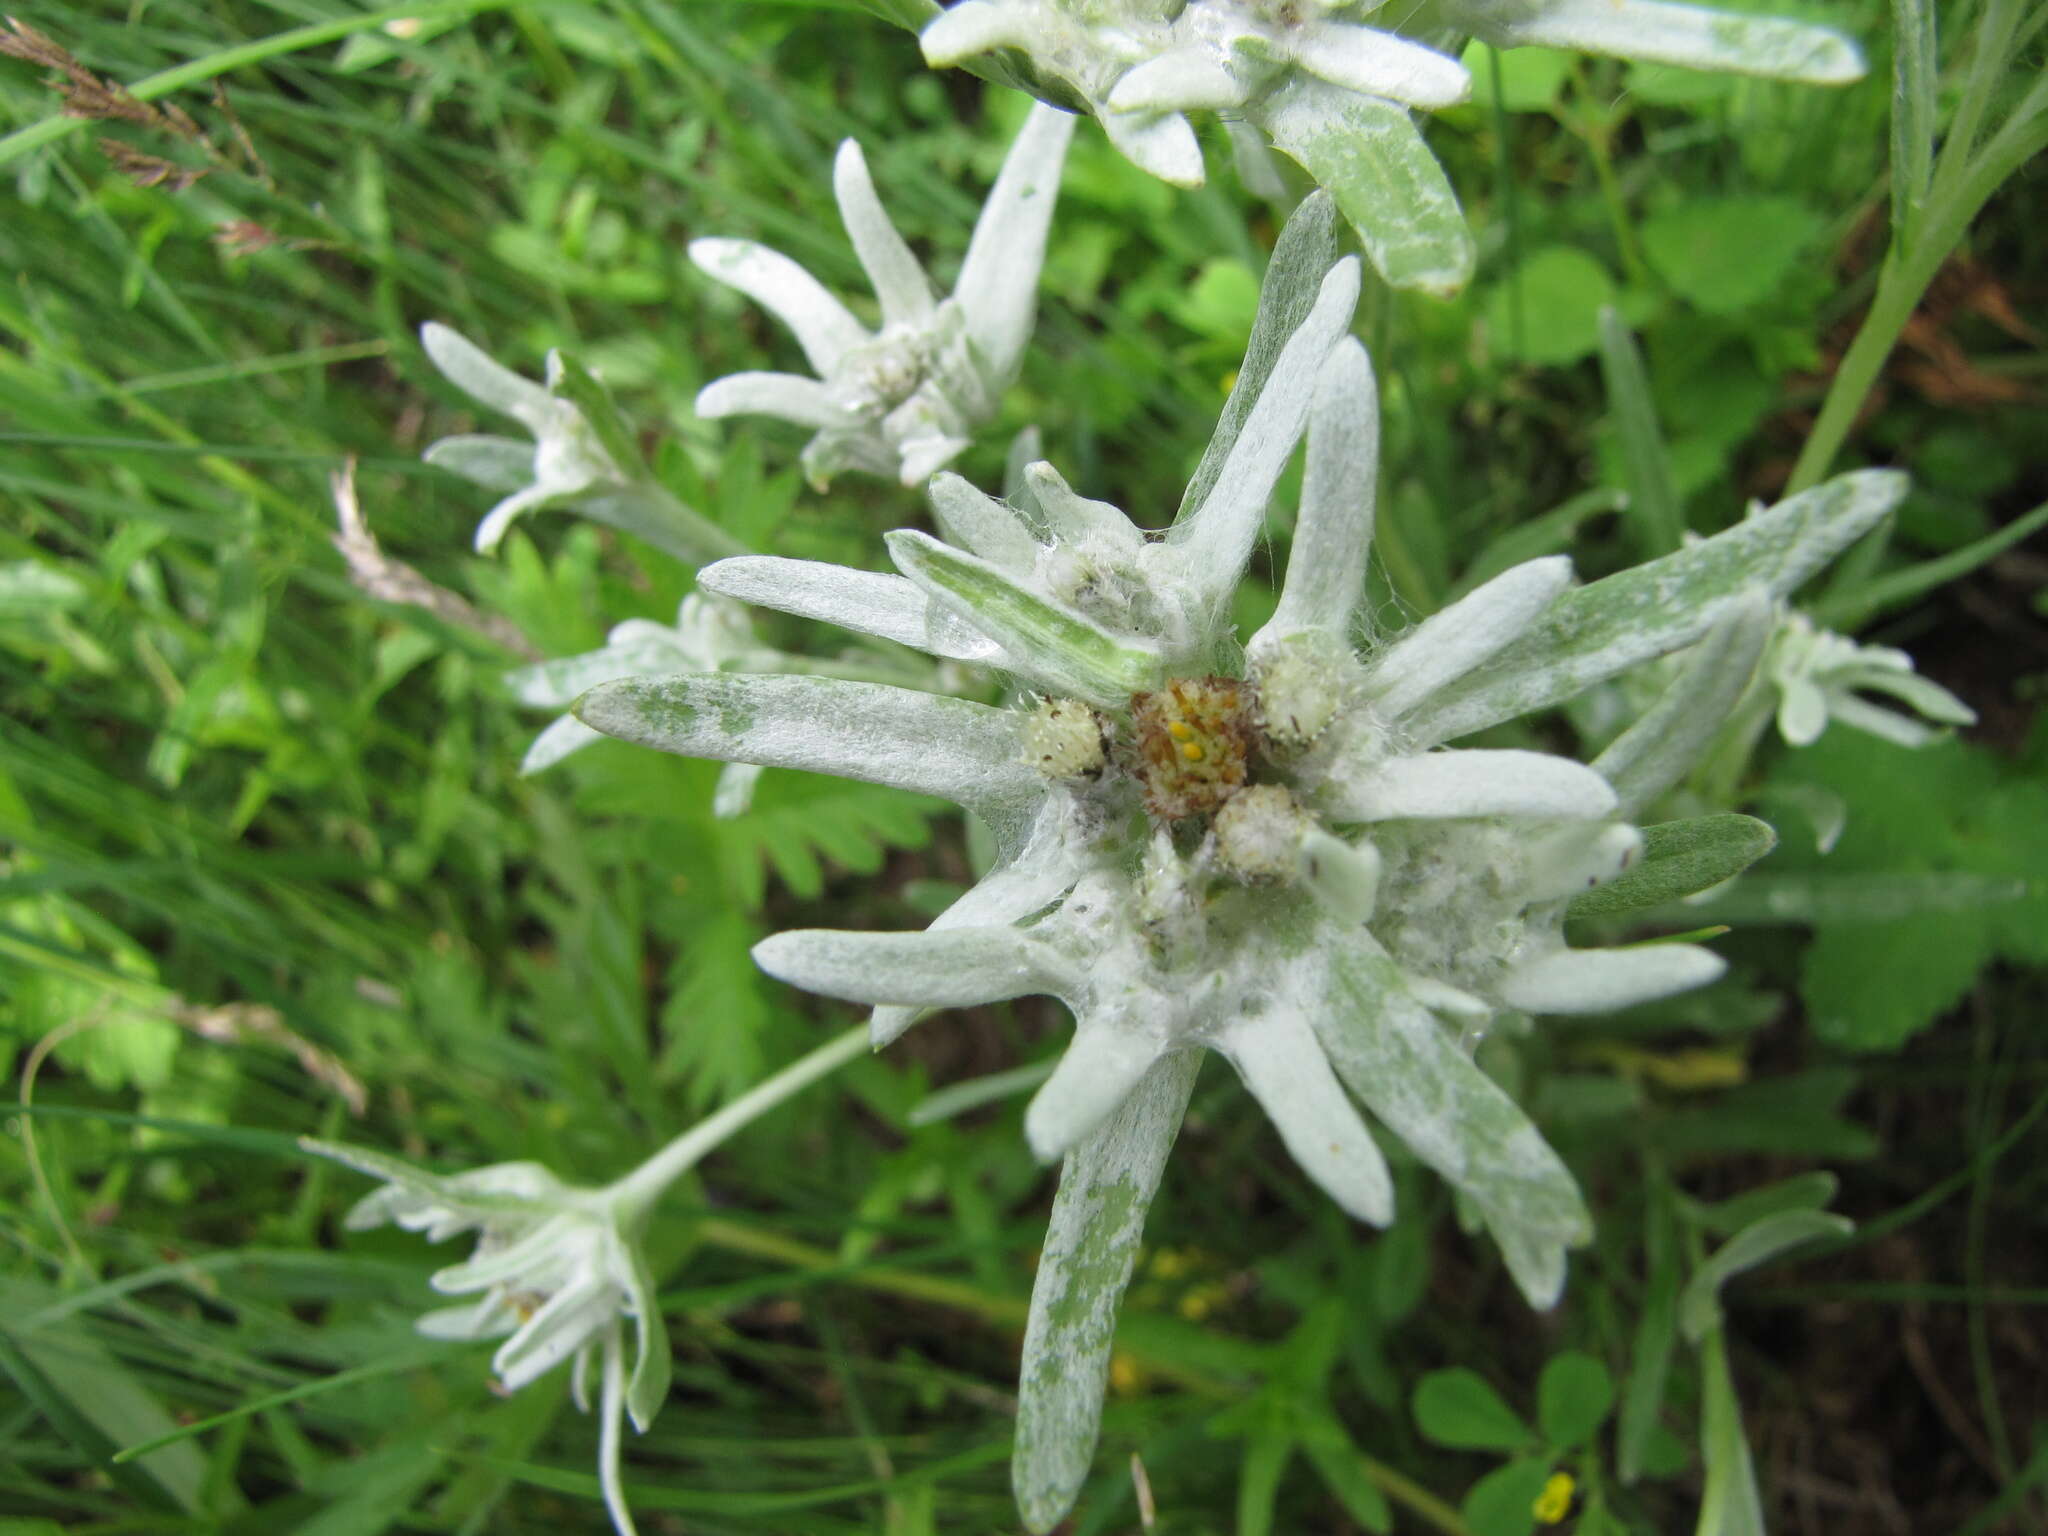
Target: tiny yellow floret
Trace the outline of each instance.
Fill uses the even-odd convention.
[[[1182,745],[1182,755],[1187,761],[1194,763],[1202,761],[1205,755],[1202,746],[1198,743],[1190,741]]]
[[[1541,1524],[1552,1525],[1560,1523],[1569,1515],[1575,1490],[1575,1481],[1569,1473],[1559,1471],[1551,1474],[1532,1506],[1532,1514]]]

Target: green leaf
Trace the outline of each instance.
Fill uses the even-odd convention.
[[[1771,851],[1777,841],[1775,831],[1761,820],[1740,814],[1724,813],[1643,827],[1643,853],[1636,865],[1615,880],[1573,898],[1567,913],[1573,919],[1619,914],[1676,901],[1732,878]]]
[[[996,566],[914,530],[898,530],[885,536],[891,556],[904,576],[1006,649],[1020,672],[1045,685],[1102,707],[1124,707],[1132,693],[1156,687],[1162,678],[1162,657],[1152,646],[1113,635],[1082,614],[1030,591]]]
[[[1884,517],[1904,494],[1908,482],[1897,472],[1864,469],[1837,477],[1694,545],[1564,594],[1531,632],[1442,692],[1409,721],[1419,739],[1444,741],[1567,699],[1621,671],[1696,642],[1753,591],[1786,596]]]
[[[1938,108],[1938,71],[1935,6],[1932,0],[1892,0],[1893,91],[1890,125],[1892,238],[1895,246],[1903,250],[1917,224],[1931,184]]]
[[[1201,1054],[1190,1049],[1165,1057],[1145,1076],[1106,1125],[1086,1139],[1066,1158],[1033,1289],[1020,1366],[1018,1418],[1012,1477],[1019,1508],[1030,1531],[1046,1533],[1066,1515],[1087,1476],[1098,1435],[1118,1306],[1129,1280],[1149,1209],[1198,1071]]]
[[[1660,1177],[1648,1185],[1644,1230],[1646,1275],[1616,1436],[1617,1475],[1624,1484],[1633,1484],[1647,1467],[1650,1448],[1659,1426],[1671,1355],[1676,1343],[1677,1300],[1680,1286],[1676,1223],[1669,1184]]]
[[[1582,1352],[1570,1351],[1554,1356],[1544,1367],[1538,1386],[1538,1424],[1553,1450],[1573,1449],[1591,1439],[1614,1405],[1615,1389],[1609,1372],[1602,1362]]]
[[[1456,1367],[1428,1372],[1416,1386],[1410,1407],[1419,1432],[1436,1443],[1458,1449],[1510,1450],[1529,1445],[1535,1439],[1530,1429],[1482,1377],[1467,1367]]]
[[[1765,1536],[1765,1525],[1754,1470],[1730,1376],[1721,1334],[1716,1328],[1702,1344],[1702,1452],[1706,1470],[1695,1536]]]
[[[1485,312],[1488,338],[1495,352],[1502,357],[1539,365],[1564,365],[1589,355],[1600,343],[1600,314],[1613,302],[1614,285],[1606,269],[1576,246],[1551,246],[1533,252],[1487,294]]]
[[[1551,1466],[1546,1459],[1527,1458],[1509,1462],[1484,1476],[1467,1492],[1460,1510],[1473,1536],[1529,1536],[1536,1523],[1534,1506],[1549,1477]]]
[[[1255,112],[1277,149],[1299,162],[1332,197],[1356,233],[1369,260],[1390,285],[1447,296],[1460,290],[1471,277],[1475,259],[1474,243],[1447,177],[1405,108],[1389,101],[1343,90],[1297,72]]]
[[[1631,332],[1617,310],[1608,304],[1599,311],[1598,323],[1602,373],[1609,405],[1619,438],[1632,517],[1637,524],[1644,556],[1653,558],[1679,549],[1684,531],[1683,511],[1673,478],[1669,453],[1663,438],[1641,353]]]
[[[196,1516],[206,1475],[205,1461],[196,1446],[182,1439],[128,1462],[110,1463],[114,1451],[177,1433],[177,1422],[154,1393],[95,1337],[84,1319],[68,1315],[34,1328],[16,1329],[10,1323],[61,1300],[59,1291],[19,1277],[0,1277],[0,1326],[0,1368],[13,1378],[20,1393],[73,1446],[84,1466],[127,1485],[130,1492],[159,1507],[168,1506]]]
[[[41,620],[84,604],[90,596],[86,584],[56,565],[41,560],[23,560],[0,564],[0,622]]]
[[[1841,1160],[1866,1158],[1878,1151],[1877,1137],[1840,1114],[1839,1107],[1858,1083],[1854,1069],[1832,1066],[1752,1083],[1720,1095],[1710,1106],[1671,1112],[1657,1121],[1652,1134],[1657,1145],[1673,1158],[1752,1152]]]
[[[1821,1239],[1846,1235],[1855,1225],[1845,1217],[1808,1209],[1793,1209],[1766,1216],[1736,1234],[1694,1271],[1679,1300],[1679,1324],[1688,1341],[1697,1345],[1709,1331],[1718,1327],[1721,1317],[1719,1294],[1723,1285],[1733,1277],[1764,1264],[1790,1250]]]
[[[1748,309],[1775,294],[1822,227],[1819,218],[1795,200],[1780,196],[1688,197],[1647,218],[1639,229],[1644,252],[1652,267],[1684,297],[1709,314],[1728,314]]]
[[[1274,1528],[1274,1513],[1282,1479],[1295,1448],[1295,1438],[1280,1414],[1268,1414],[1268,1421],[1247,1437],[1240,1464],[1235,1530],[1242,1536],[1269,1536]]]
[[[1384,1495],[1368,1474],[1366,1460],[1340,1421],[1325,1408],[1297,1415],[1299,1446],[1352,1521],[1379,1536],[1392,1530],[1392,1514]]]
[[[1831,1202],[1840,1183],[1832,1172],[1816,1171],[1786,1179],[1717,1203],[1696,1205],[1691,1208],[1692,1218],[1708,1230],[1724,1236],[1738,1231],[1768,1216],[1786,1211],[1823,1208]]]

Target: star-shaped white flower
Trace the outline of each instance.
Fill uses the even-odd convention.
[[[1052,88],[1080,98],[1126,157],[1164,180],[1193,187],[1203,181],[1202,155],[1186,113],[1213,110],[1256,125],[1336,196],[1375,264],[1392,283],[1435,291],[1454,291],[1469,278],[1474,253],[1450,187],[1408,116],[1407,109],[1436,110],[1467,99],[1471,82],[1455,51],[1466,35],[1506,48],[1533,44],[1782,79],[1835,84],[1861,77],[1864,65],[1854,45],[1827,28],[1653,0],[1431,0],[1391,7],[1372,0],[961,0],[928,22],[920,35],[925,57],[939,67],[994,49],[1015,49]]]
[[[473,540],[479,553],[494,552],[514,523],[530,511],[571,504],[587,516],[634,534],[689,564],[743,551],[745,546],[699,516],[654,481],[636,461],[616,419],[599,424],[572,394],[609,416],[610,406],[592,381],[557,349],[546,356],[546,384],[536,383],[499,364],[469,340],[445,325],[429,321],[420,330],[424,349],[439,371],[478,403],[517,420],[533,438],[531,442],[495,435],[463,434],[440,439],[426,449],[427,462],[506,495],[480,521]]]
[[[1013,145],[977,223],[953,293],[943,300],[880,204],[858,143],[842,142],[835,165],[834,187],[844,226],[879,301],[881,326],[871,333],[810,274],[787,257],[747,240],[706,238],[691,242],[690,257],[708,275],[743,292],[776,315],[794,334],[817,377],[780,373],[742,373],[717,380],[700,391],[695,408],[705,417],[763,413],[816,429],[802,457],[807,476],[820,488],[841,468],[855,468],[917,487],[969,445],[974,428],[993,417],[1020,364],[1033,324],[1036,286],[1073,122],[1071,115],[1036,104]]]
[[[655,1286],[638,1242],[647,1203],[643,1190],[625,1181],[599,1190],[569,1186],[540,1164],[512,1161],[439,1177],[372,1150],[307,1139],[301,1145],[387,1182],[351,1208],[344,1220],[350,1230],[367,1230],[389,1222],[438,1242],[469,1232],[477,1236],[471,1259],[435,1273],[430,1283],[444,1294],[477,1296],[476,1301],[424,1313],[415,1325],[426,1336],[455,1340],[505,1337],[491,1364],[505,1391],[517,1391],[566,1361],[573,1361],[572,1386],[577,1405],[588,1412],[588,1375],[594,1360],[599,1367],[600,1479],[605,1500],[620,1536],[635,1531],[620,1480],[621,1414],[644,1433],[667,1395],[672,1368]],[[624,1319],[632,1320],[635,1335],[630,1360],[622,1339]]]
[[[1792,610],[1785,615],[1772,641],[1764,672],[1779,695],[1775,718],[1780,734],[1790,746],[1807,746],[1818,740],[1832,720],[1905,747],[1920,747],[1940,735],[1939,727],[1975,724],[1976,713],[1947,689],[1917,674],[1911,657],[1896,648],[1864,645],[1836,632],[1819,628],[1805,615]],[[1890,695],[1934,726],[1860,697],[1864,692]]]
[[[1333,207],[1316,196],[1282,233],[1237,388],[1170,530],[1154,537],[1036,464],[1015,507],[942,475],[930,489],[939,538],[906,529],[888,538],[897,577],[765,557],[719,562],[699,574],[704,588],[1001,670],[1031,692],[1008,708],[807,677],[670,677],[608,684],[577,703],[578,716],[604,732],[685,754],[830,772],[948,797],[987,821],[999,846],[995,866],[922,934],[786,932],[756,947],[764,969],[809,988],[875,1005],[873,1038],[886,1044],[925,1011],[1049,992],[1074,1011],[1075,1039],[1026,1112],[1026,1133],[1039,1156],[1066,1160],[1027,1328],[1015,1477],[1028,1524],[1047,1530],[1073,1500],[1092,1452],[1116,1303],[1203,1051],[1228,1058],[1308,1174],[1361,1220],[1391,1218],[1392,1182],[1354,1096],[1477,1209],[1533,1304],[1551,1305],[1590,1223],[1571,1175],[1512,1099],[1474,1065],[1463,1042],[1501,1013],[1603,1011],[1701,984],[1722,969],[1711,953],[1685,943],[1575,951],[1561,936],[1567,898],[1630,872],[1645,844],[1626,820],[1687,768],[1750,683],[1771,605],[1882,516],[1902,489],[1892,474],[1850,475],[1667,558],[1577,590],[1561,557],[1522,564],[1399,636],[1355,642],[1373,509],[1378,423],[1373,373],[1348,328],[1360,281],[1356,259],[1334,261]],[[1700,652],[1657,706],[1590,767],[1538,751],[1446,748],[1447,742],[1565,700],[1615,674],[1689,646]],[[1228,613],[1275,484],[1305,433],[1306,469],[1291,558],[1275,617],[1240,649]]]

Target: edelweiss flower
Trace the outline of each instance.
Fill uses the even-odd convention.
[[[533,436],[533,443],[493,435],[458,435],[436,441],[424,452],[426,461],[491,489],[509,493],[479,523],[474,542],[479,553],[493,552],[518,517],[542,507],[572,504],[589,517],[634,534],[691,565],[746,548],[676,500],[639,466],[617,421],[594,422],[586,406],[610,412],[593,382],[558,350],[548,353],[544,386],[505,368],[453,329],[431,321],[420,328],[423,347],[441,373],[480,404],[515,418]]]
[[[688,249],[697,267],[769,309],[792,330],[818,378],[778,373],[741,373],[715,381],[700,392],[695,406],[702,417],[763,413],[817,429],[801,460],[809,478],[820,489],[839,469],[853,467],[919,486],[969,444],[973,428],[995,415],[1002,393],[1014,378],[1032,328],[1035,292],[1073,118],[1037,104],[1013,145],[976,226],[952,297],[937,299],[928,276],[881,207],[858,144],[849,138],[839,148],[833,183],[843,223],[879,301],[882,327],[872,334],[804,269],[781,254],[744,239],[698,239]]]
[[[1832,720],[1905,747],[1921,747],[1940,733],[1896,711],[1882,708],[1858,696],[1861,690],[1890,695],[1927,720],[1950,726],[1974,724],[1976,713],[1949,691],[1916,673],[1911,656],[1895,648],[1862,645],[1842,634],[1818,628],[1805,614],[1788,611],[1774,636],[1764,673],[1780,695],[1775,716],[1780,733],[1790,746],[1808,746],[1819,738]]]
[[[1770,604],[1885,513],[1901,489],[1896,475],[1850,475],[1678,554],[1576,591],[1565,559],[1530,561],[1392,640],[1352,645],[1370,535],[1377,450],[1377,396],[1364,350],[1346,335],[1360,281],[1356,259],[1334,262],[1333,208],[1318,195],[1282,233],[1237,388],[1170,530],[1155,538],[1035,464],[1016,508],[942,475],[930,489],[941,540],[906,530],[888,538],[899,577],[762,557],[720,562],[699,574],[705,588],[997,668],[1038,693],[1006,708],[805,677],[664,677],[609,684],[578,701],[578,715],[605,733],[686,754],[831,772],[949,797],[988,821],[1000,848],[995,867],[923,934],[787,932],[756,947],[765,970],[809,988],[874,1004],[873,1039],[886,1044],[925,1010],[1050,992],[1075,1012],[1075,1039],[1025,1116],[1035,1151],[1067,1159],[1035,1287],[1021,1385],[1016,1484],[1027,1523],[1044,1531],[1069,1507],[1092,1455],[1114,1314],[1203,1050],[1230,1060],[1303,1168],[1354,1216],[1384,1224],[1394,1204],[1385,1162],[1346,1088],[1476,1207],[1532,1304],[1551,1305],[1589,1221],[1570,1174],[1518,1106],[1471,1062],[1467,1044],[1499,1012],[1606,1010],[1704,983],[1722,968],[1708,951],[1678,943],[1579,952],[1562,942],[1564,898],[1623,873],[1644,845],[1623,820],[1679,774],[1748,684]],[[1609,676],[1705,639],[1709,656],[1592,768],[1538,751],[1443,749],[1443,743],[1565,699]],[[1278,476],[1306,432],[1307,464],[1292,554],[1275,618],[1239,650],[1227,614]]]
[[[429,1311],[415,1325],[426,1336],[457,1341],[508,1336],[493,1356],[492,1367],[506,1391],[518,1390],[566,1361],[573,1360],[572,1388],[578,1406],[588,1412],[587,1378],[594,1358],[600,1367],[600,1480],[607,1506],[621,1536],[635,1530],[620,1482],[620,1411],[644,1433],[667,1395],[672,1365],[655,1286],[639,1247],[639,1230],[648,1202],[642,1188],[627,1181],[600,1190],[568,1186],[539,1163],[499,1163],[450,1176],[436,1176],[370,1150],[307,1139],[302,1146],[388,1182],[353,1206],[344,1220],[349,1230],[366,1230],[390,1222],[438,1242],[466,1232],[477,1233],[477,1249],[468,1261],[437,1272],[430,1283],[444,1294],[479,1296],[470,1304]],[[633,1319],[635,1338],[630,1365],[621,1339],[623,1318]]]
[[[1455,52],[1465,34],[1504,48],[1534,44],[1783,79],[1831,83],[1859,78],[1864,66],[1853,44],[1828,29],[1651,0],[1430,0],[1390,8],[1371,0],[963,0],[927,23],[920,36],[927,61],[941,67],[998,47],[1021,50],[1038,72],[1080,98],[1126,157],[1164,180],[1194,187],[1203,181],[1202,155],[1185,112],[1217,110],[1256,124],[1335,195],[1377,267],[1395,284],[1453,291],[1469,277],[1473,252],[1450,188],[1404,109],[1436,110],[1466,99],[1471,83]]]

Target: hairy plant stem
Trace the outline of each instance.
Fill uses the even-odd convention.
[[[865,1021],[805,1055],[675,1138],[643,1163],[603,1191],[603,1198],[617,1209],[624,1225],[642,1218],[668,1186],[728,1138],[799,1091],[870,1051],[868,1027]]]

